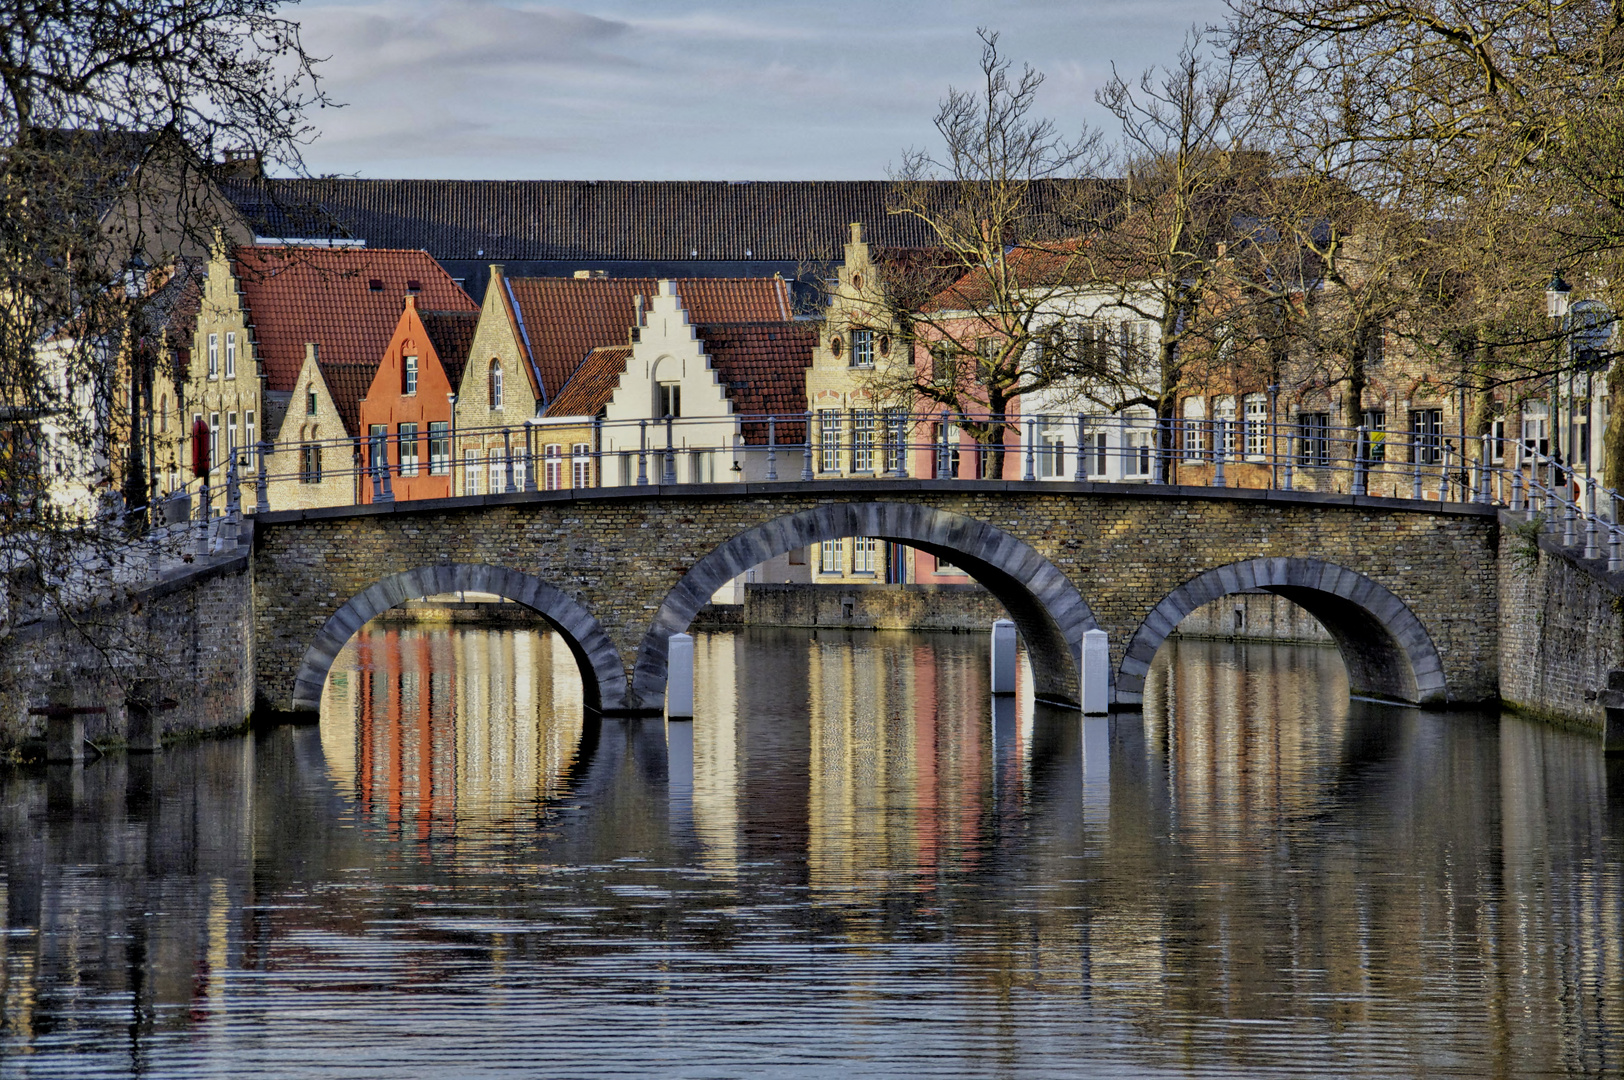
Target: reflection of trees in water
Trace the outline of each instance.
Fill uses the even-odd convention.
[[[382,625],[364,628],[335,660],[323,697],[321,733],[330,774],[337,789],[356,801],[365,819],[402,837],[430,838],[433,834],[527,813],[564,793],[580,744],[583,716],[580,680],[574,659],[557,634],[543,630],[464,627],[417,628]]]

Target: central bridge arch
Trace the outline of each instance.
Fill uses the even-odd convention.
[[[1078,704],[1083,633],[1096,627],[1094,614],[1073,583],[1050,561],[1025,542],[991,524],[964,515],[914,503],[852,502],[827,504],[775,519],[731,537],[698,560],[667,594],[638,650],[632,685],[633,696],[646,708],[656,708],[664,696],[667,673],[667,642],[670,635],[683,632],[718,588],[756,565],[790,551],[849,536],[869,536],[910,546],[951,561],[990,591],[1006,609],[1024,639],[1031,662],[1036,697],[1069,706]]]
[[[1446,679],[1440,654],[1422,622],[1396,594],[1368,577],[1336,564],[1312,558],[1256,558],[1219,567],[1196,576],[1161,601],[1147,616],[1128,645],[1117,676],[1115,700],[1123,704],[1141,704],[1145,677],[1160,645],[1186,616],[1205,604],[1227,595],[1256,589],[1280,595],[1308,611],[1332,637],[1342,655],[1352,695],[1418,704],[1442,704],[1448,700]]]

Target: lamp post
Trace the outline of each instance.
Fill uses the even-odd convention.
[[[1562,325],[1569,312],[1569,300],[1572,288],[1562,277],[1560,270],[1556,270],[1546,290],[1547,314],[1553,325],[1553,355],[1554,365],[1551,379],[1548,424],[1548,447],[1554,458],[1562,459],[1561,441],[1556,430],[1559,407],[1558,394],[1559,388],[1558,377],[1562,364]],[[1553,488],[1558,478],[1554,473],[1550,478]]]

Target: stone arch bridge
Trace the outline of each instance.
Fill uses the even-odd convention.
[[[254,528],[255,664],[260,705],[276,711],[315,710],[333,657],[369,618],[407,600],[461,589],[496,593],[534,608],[564,635],[580,667],[589,704],[606,714],[657,713],[663,709],[667,643],[726,581],[774,555],[840,536],[876,536],[946,557],[994,592],[1016,622],[1031,657],[1037,696],[1066,705],[1078,702],[1082,634],[1096,627],[1110,635],[1113,705],[1136,706],[1155,650],[1186,613],[1225,594],[1259,588],[1282,595],[1310,610],[1338,642],[1356,695],[1432,704],[1493,700],[1497,694],[1497,516],[1492,507],[1296,492],[1044,482],[878,480],[595,489],[509,494],[262,514]]]

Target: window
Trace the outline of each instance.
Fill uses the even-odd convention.
[[[321,447],[316,444],[303,444],[300,449],[300,479],[302,484],[319,484],[322,480],[322,458]]]
[[[489,492],[493,494],[506,492],[506,480],[503,455],[501,451],[493,449],[488,452],[487,460],[489,479]]]
[[[1184,459],[1198,462],[1204,458],[1206,447],[1206,439],[1204,423],[1205,411],[1205,401],[1198,397],[1185,398],[1183,405],[1182,446]]]
[[[876,569],[878,550],[878,539],[873,537],[856,537],[854,541],[852,571],[858,574],[874,574]]]
[[[465,495],[481,495],[481,481],[482,473],[480,465],[480,456],[478,450],[466,450],[465,455],[463,481]]]
[[[306,403],[306,415],[312,417],[316,416],[318,411],[318,403],[317,392],[313,387],[307,390]]]
[[[1086,430],[1083,437],[1083,451],[1087,475],[1091,477],[1105,477],[1108,472],[1108,452],[1107,431],[1101,430]]]
[[[1063,478],[1065,474],[1064,461],[1065,457],[1064,422],[1044,417],[1037,425],[1038,451],[1038,475],[1045,478]]]
[[[619,472],[620,477],[619,482],[621,486],[633,486],[636,482],[637,471],[635,461],[636,455],[630,451],[622,451],[619,456],[620,465]]]
[[[1232,459],[1235,455],[1237,443],[1236,420],[1236,403],[1234,397],[1219,397],[1215,404],[1215,419],[1223,431],[1222,442],[1222,454],[1227,459]]]
[[[1301,413],[1298,418],[1299,438],[1299,461],[1302,466],[1323,468],[1329,466],[1329,454],[1328,437],[1329,413]]]
[[[249,447],[251,464],[258,452],[258,443],[256,437],[256,426],[255,413],[252,409],[244,413],[245,423],[245,446]]]
[[[864,368],[872,367],[874,363],[874,331],[867,329],[853,329],[850,333],[850,356],[849,363],[851,367]]]
[[[1364,345],[1364,362],[1367,367],[1381,366],[1385,358],[1385,327],[1378,326],[1367,329]]]
[[[572,445],[572,488],[586,488],[591,486],[591,448],[589,443],[577,443]]]
[[[888,471],[899,472],[903,470],[909,435],[907,414],[903,411],[898,410],[885,413],[884,420],[888,434],[888,441],[885,457],[885,466]]]
[[[820,410],[819,415],[820,459],[819,469],[824,472],[838,472],[841,446],[841,416],[838,410]]]
[[[932,447],[932,475],[938,478],[952,478],[957,477],[960,463],[959,458],[960,435],[956,425],[951,422],[938,422],[933,425]]]
[[[211,470],[221,464],[219,439],[220,427],[220,414],[216,412],[210,414],[209,429],[209,462]]]
[[[431,421],[428,426],[429,446],[429,475],[448,475],[450,467],[451,448],[449,434],[449,421]]]
[[[203,414],[194,412],[192,422],[188,429],[188,434],[194,437],[198,426],[203,420]]]
[[[403,379],[402,392],[406,395],[413,395],[417,392],[418,370],[418,357],[413,355],[403,357]]]
[[[705,450],[691,450],[689,454],[689,482],[697,484],[714,482],[714,457],[711,451]]]
[[[493,359],[490,363],[488,373],[488,393],[489,409],[494,410],[503,408],[503,370],[499,360]]]
[[[938,557],[936,561],[936,573],[944,575],[964,576],[966,571],[946,560]]]
[[[1549,431],[1548,406],[1542,402],[1531,402],[1524,406],[1522,424],[1522,440],[1524,453],[1528,455],[1547,455],[1549,451]]]
[[[1262,394],[1249,394],[1244,399],[1244,441],[1245,453],[1248,458],[1263,458],[1267,451],[1267,424],[1268,418],[1266,397]]]
[[[1141,478],[1150,476],[1151,472],[1154,430],[1137,428],[1128,430],[1124,467],[1124,473],[1128,476]]]
[[[234,456],[238,447],[238,415],[235,411],[227,413],[227,454]]]
[[[404,477],[414,477],[418,475],[419,460],[418,427],[417,423],[401,423],[398,428],[398,439],[399,474]]]
[[[213,380],[219,378],[219,335],[215,333],[209,333],[207,341],[207,378]]]
[[[1412,446],[1412,462],[1423,464],[1438,464],[1442,459],[1442,409],[1412,409],[1410,413],[1410,431]]]
[[[389,463],[387,446],[388,436],[387,425],[375,424],[369,426],[368,446],[370,475],[374,478],[380,478],[388,468]]]
[[[874,412],[870,410],[855,410],[852,415],[851,468],[852,472],[872,472],[874,468]]]
[[[1502,463],[1505,458],[1505,450],[1507,422],[1503,418],[1492,421],[1490,433],[1490,460],[1494,463]]]
[[[514,491],[523,491],[527,489],[528,483],[527,471],[529,467],[527,459],[530,456],[522,452],[515,452],[512,457]],[[506,481],[504,475],[504,491]]]
[[[843,572],[843,539],[834,539],[821,542],[818,546],[818,573],[823,574],[838,574]]]
[[[681,382],[663,382],[658,384],[658,416],[663,417],[668,416],[676,418],[681,416]]]
[[[1386,414],[1384,409],[1363,410],[1361,422],[1367,429],[1368,437],[1366,460],[1373,462],[1385,462]]]
[[[226,332],[225,337],[225,358],[224,377],[229,378],[234,378],[236,373],[236,349],[237,341],[235,332]]]
[[[544,478],[545,490],[558,490],[562,488],[563,465],[561,444],[547,444],[544,449]]]

